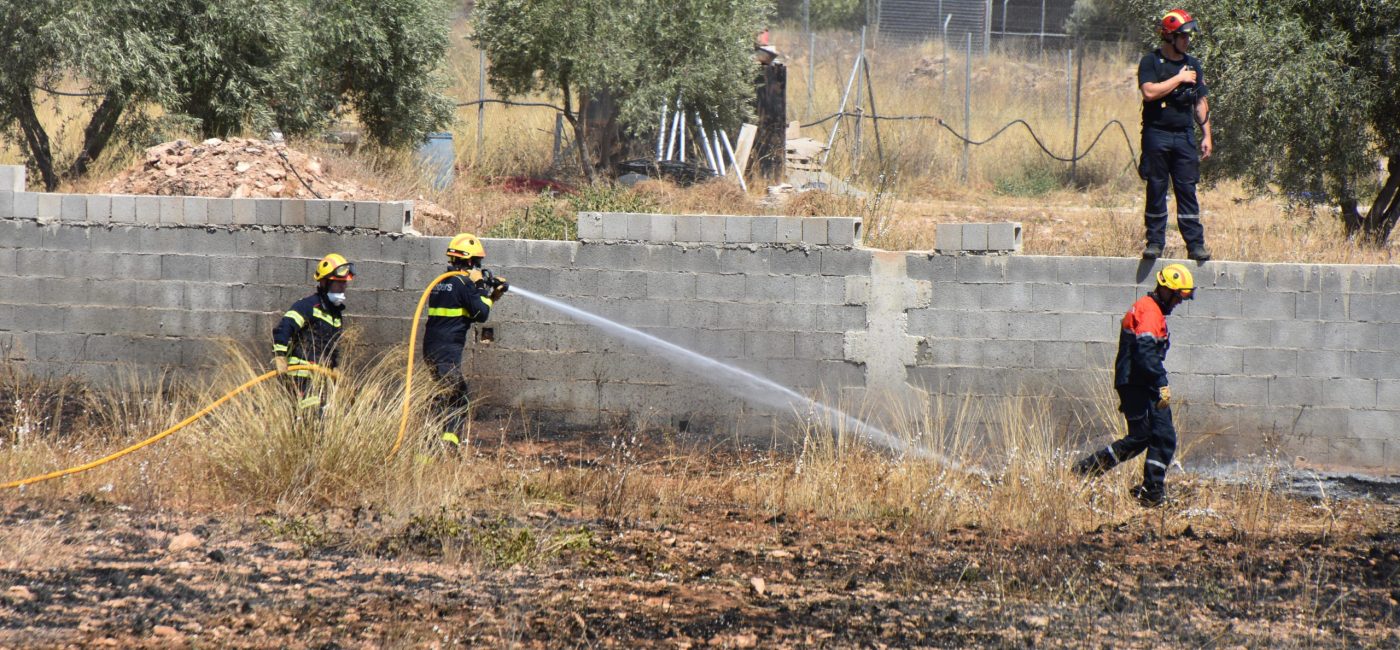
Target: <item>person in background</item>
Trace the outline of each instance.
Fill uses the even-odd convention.
[[[297,301],[285,312],[273,331],[274,364],[278,371],[291,377],[300,410],[316,409],[320,412],[322,405],[321,397],[313,391],[310,370],[295,370],[288,372],[288,367],[309,363],[334,368],[340,363],[338,345],[344,326],[345,293],[349,283],[354,277],[354,265],[337,253],[331,253],[319,260],[312,279],[317,283],[315,293]]]
[[[462,370],[462,357],[470,328],[473,324],[486,322],[493,306],[510,288],[503,278],[498,278],[482,267],[485,254],[481,241],[471,233],[462,233],[451,239],[446,252],[451,270],[468,274],[450,277],[435,285],[429,295],[428,316],[422,353],[433,376],[444,387],[434,406],[448,415],[440,439],[455,447],[459,445],[462,426],[466,419],[469,405],[469,386]]]

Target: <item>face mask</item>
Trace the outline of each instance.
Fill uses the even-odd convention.
[[[346,294],[344,293],[327,293],[327,298],[333,305],[340,306],[345,302]]]

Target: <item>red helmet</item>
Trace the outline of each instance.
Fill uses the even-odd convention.
[[[1199,26],[1192,16],[1183,9],[1173,9],[1164,14],[1160,23],[1160,28],[1162,36],[1169,36],[1178,33],[1190,34],[1199,30]]]

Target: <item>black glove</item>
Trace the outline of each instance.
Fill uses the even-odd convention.
[[[490,296],[493,302],[509,291],[509,285],[504,278],[492,278],[496,282],[492,288]]]

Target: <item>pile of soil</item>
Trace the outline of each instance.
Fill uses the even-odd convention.
[[[233,198],[271,198],[320,199],[358,201],[391,201],[405,198],[329,174],[321,158],[301,152],[282,143],[255,139],[233,138],[226,140],[214,138],[198,143],[181,140],[163,143],[147,149],[143,161],[122,172],[99,189],[102,193]],[[417,215],[429,222],[455,223],[455,216],[441,207],[425,200],[416,200]]]

